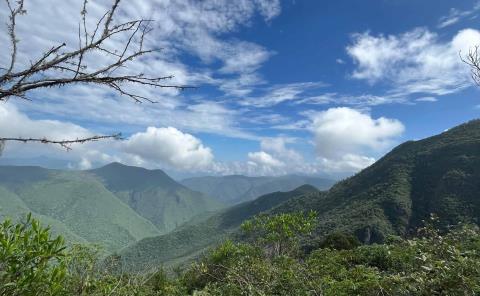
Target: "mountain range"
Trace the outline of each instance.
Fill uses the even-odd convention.
[[[310,176],[290,175],[275,177],[249,177],[241,175],[230,175],[228,176],[210,176],[189,178],[181,181],[182,184],[189,188],[203,193],[223,203],[232,205],[251,200],[268,193],[280,191],[284,192],[293,190],[298,187],[307,184],[314,186],[320,190],[325,190],[330,188],[336,182],[333,180]]]
[[[115,163],[111,163],[101,168],[85,171],[49,169],[33,166],[0,166],[0,218],[10,217],[17,220],[31,212],[45,224],[50,225],[54,233],[63,235],[69,243],[90,243],[99,244],[108,252],[117,251],[144,238],[167,234],[194,218],[205,217],[224,208],[229,204],[228,199],[212,198],[205,194],[191,189],[175,181],[161,170],[152,170]],[[272,191],[279,187],[278,183],[295,184],[299,182],[297,177],[291,182],[287,182],[285,176],[276,178],[268,178]],[[256,179],[237,175],[240,184],[243,179]],[[268,187],[265,182],[261,190],[268,191]],[[229,182],[234,188],[242,187]],[[311,177],[312,183],[317,179]]]
[[[0,166],[0,215],[19,219],[30,211],[45,224],[51,225],[54,233],[63,234],[69,242],[99,243],[109,252],[117,252],[127,266],[133,270],[142,270],[161,265],[171,266],[184,263],[198,256],[206,249],[229,237],[235,237],[242,222],[260,213],[271,214],[315,210],[318,214],[318,226],[314,234],[319,240],[333,232],[351,233],[364,243],[382,242],[390,235],[406,236],[423,224],[432,212],[439,216],[442,227],[463,222],[478,222],[480,209],[480,120],[475,120],[451,129],[439,135],[417,141],[408,141],[395,148],[371,166],[323,191],[310,185],[326,189],[331,181],[299,176],[258,178],[238,176],[190,178],[179,183],[160,170],[150,170],[113,163],[98,169],[86,171],[72,171],[54,170],[35,167]],[[282,190],[303,182],[310,183],[285,192],[270,192],[255,199],[254,194],[270,190]]]
[[[46,169],[38,167],[8,166],[0,166],[0,216],[21,219],[26,213],[31,212],[45,224],[50,225],[55,233],[64,235],[69,242],[92,243],[99,244],[109,251],[117,250],[143,238],[166,233],[197,215],[204,212],[220,209],[222,205],[198,192],[193,191],[176,182],[160,170],[150,170],[113,163],[104,167],[89,171],[69,171]]]
[[[382,242],[390,235],[406,236],[418,227],[433,213],[439,216],[442,227],[463,222],[478,222],[480,215],[480,119],[456,127],[439,135],[422,140],[403,143],[372,165],[357,174],[334,185],[330,190],[322,192],[307,186],[290,192],[274,193],[223,210],[205,219],[187,223],[175,231],[161,236],[146,238],[124,249],[120,253],[128,265],[133,265],[133,269],[144,269],[149,264],[176,264],[184,262],[198,255],[203,250],[237,231],[239,225],[248,218],[261,212],[269,214],[315,210],[318,214],[318,226],[315,232],[318,240],[333,232],[351,233],[364,243]]]

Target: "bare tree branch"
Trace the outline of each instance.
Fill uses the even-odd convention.
[[[84,84],[103,85],[115,91],[120,95],[129,97],[135,102],[140,103],[144,102],[155,103],[153,99],[139,95],[126,88],[127,85],[141,85],[156,88],[170,88],[181,90],[192,87],[165,83],[174,76],[152,77],[147,76],[142,73],[116,74],[118,69],[128,69],[128,65],[143,56],[158,51],[154,49],[144,49],[144,42],[147,34],[151,32],[151,20],[144,19],[132,20],[125,22],[115,23],[114,19],[121,0],[114,0],[111,6],[97,22],[91,33],[87,27],[87,6],[88,0],[84,0],[82,8],[78,31],[78,48],[71,49],[64,43],[53,46],[34,61],[29,63],[18,63],[17,56],[19,41],[17,37],[16,28],[18,17],[26,13],[24,0],[5,0],[9,11],[9,22],[7,26],[11,47],[10,60],[5,67],[0,66],[0,102],[16,97],[29,100],[27,94],[33,90],[54,87],[62,87],[77,84]],[[80,143],[107,138],[117,138],[118,134],[109,136],[97,136],[89,138],[63,141],[54,141],[42,138],[0,138],[0,142],[11,141],[48,143],[60,145],[65,148],[72,143]],[[88,55],[105,55],[109,61],[106,65],[93,65],[88,63]],[[112,49],[108,48],[107,43],[114,37],[124,41],[120,48]]]
[[[471,68],[471,75],[476,84],[480,86],[480,45],[477,45],[469,50],[468,55],[467,53],[464,57],[460,52],[460,56],[461,60]]]
[[[88,142],[97,141],[107,139],[116,139],[114,140],[122,139],[121,134],[115,134],[113,135],[108,135],[94,136],[83,138],[78,138],[71,140],[50,140],[46,138],[21,138],[23,137],[17,138],[0,138],[0,145],[4,145],[5,141],[11,141],[27,143],[28,142],[35,142],[45,144],[50,144],[59,145],[67,150],[71,150],[71,144],[82,144]],[[3,151],[3,147],[2,148]]]

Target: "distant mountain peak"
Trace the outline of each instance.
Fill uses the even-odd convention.
[[[312,193],[317,192],[320,190],[318,189],[312,185],[306,184],[303,185],[293,190],[295,192],[301,193],[303,194],[308,193]]]

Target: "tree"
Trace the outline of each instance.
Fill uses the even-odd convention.
[[[241,227],[244,232],[253,236],[257,243],[261,245],[270,253],[272,257],[295,254],[298,250],[301,236],[309,235],[315,228],[317,215],[312,211],[305,215],[305,214],[301,212],[280,214],[272,216],[264,215],[260,215],[250,220],[243,223]]]
[[[132,20],[125,22],[116,23],[114,19],[120,4],[120,0],[113,0],[112,5],[98,21],[93,29],[87,28],[87,4],[88,0],[84,0],[78,34],[78,47],[70,50],[66,43],[54,45],[47,51],[39,54],[37,58],[30,62],[25,61],[18,63],[18,52],[20,41],[17,37],[16,31],[17,23],[22,15],[27,13],[24,0],[5,0],[9,13],[7,31],[10,41],[10,58],[4,65],[0,64],[0,103],[15,97],[29,100],[28,95],[32,90],[56,87],[63,87],[75,84],[101,85],[112,89],[120,95],[129,97],[135,102],[140,103],[144,102],[155,103],[152,99],[130,92],[124,87],[128,84],[140,85],[158,88],[172,88],[182,90],[189,87],[164,83],[174,76],[152,77],[147,76],[142,73],[127,73],[128,66],[142,56],[150,54],[158,50],[144,48],[145,37],[152,29],[151,20],[145,19]],[[0,138],[0,148],[3,148],[5,141],[35,142],[56,144],[68,149],[72,143],[81,143],[108,138],[119,138],[121,134],[107,135],[102,135],[79,139],[55,140],[44,138]],[[89,55],[100,54],[109,57],[109,62],[105,65],[98,66],[88,60]],[[121,48],[110,48],[107,44],[111,40],[122,36],[124,41]]]

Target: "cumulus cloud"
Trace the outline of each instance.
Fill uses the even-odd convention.
[[[204,146],[199,139],[189,134],[181,132],[175,128],[171,127],[164,128],[148,127],[146,131],[134,134],[123,144],[123,150],[128,153],[138,156],[146,162],[151,161],[158,164],[162,164],[179,169],[187,170],[188,169],[196,169],[205,168],[211,164],[214,158],[211,149]]]
[[[443,95],[456,92],[472,85],[469,70],[461,61],[458,55],[459,51],[466,52],[473,46],[480,44],[480,31],[473,29],[467,29],[460,31],[448,42],[441,41],[438,35],[422,28],[420,28],[403,34],[386,36],[382,35],[374,36],[369,33],[356,34],[352,45],[347,47],[347,52],[356,64],[356,70],[352,73],[353,78],[367,81],[373,84],[381,82],[387,82],[392,86],[391,94],[399,96],[407,96],[414,93],[422,93],[436,95]]]
[[[261,166],[268,167],[272,169],[279,167],[281,167],[285,165],[282,161],[278,160],[268,153],[263,151],[258,151],[260,152],[252,152],[248,153],[248,158],[252,164]]]
[[[338,108],[332,108],[316,114],[312,116],[313,120],[311,128],[314,135],[314,141],[317,154],[320,159],[328,168],[338,170],[347,170],[356,171],[360,168],[367,166],[373,162],[373,158],[365,155],[366,153],[379,152],[391,146],[394,139],[403,133],[404,127],[400,121],[382,117],[375,119],[370,115],[351,108],[343,107]]]
[[[371,165],[375,162],[375,158],[371,157],[353,154],[346,154],[338,158],[334,159],[322,158],[319,159],[319,165],[324,171],[332,174],[337,173],[352,173],[357,172]]]
[[[403,126],[394,120],[381,118],[373,120],[369,115],[347,108],[336,108],[312,116],[314,126],[313,130],[319,159],[306,161],[303,156],[292,147],[299,139],[279,136],[262,138],[259,151],[247,153],[247,161],[220,162],[215,160],[213,151],[202,143],[197,137],[172,127],[149,127],[144,131],[134,133],[123,141],[101,141],[72,146],[73,150],[69,151],[51,145],[8,143],[5,158],[46,156],[51,158],[69,160],[71,169],[89,169],[115,161],[131,165],[187,172],[193,171],[214,174],[281,175],[294,173],[303,174],[334,173],[353,173],[373,163],[374,158],[362,154],[365,147],[375,149],[387,146],[391,138],[402,130]],[[0,132],[3,136],[48,137],[52,139],[62,139],[88,136],[95,133],[72,123],[58,121],[33,119],[23,114],[10,104],[2,104],[0,108]],[[16,126],[18,130],[11,130],[12,125]]]

